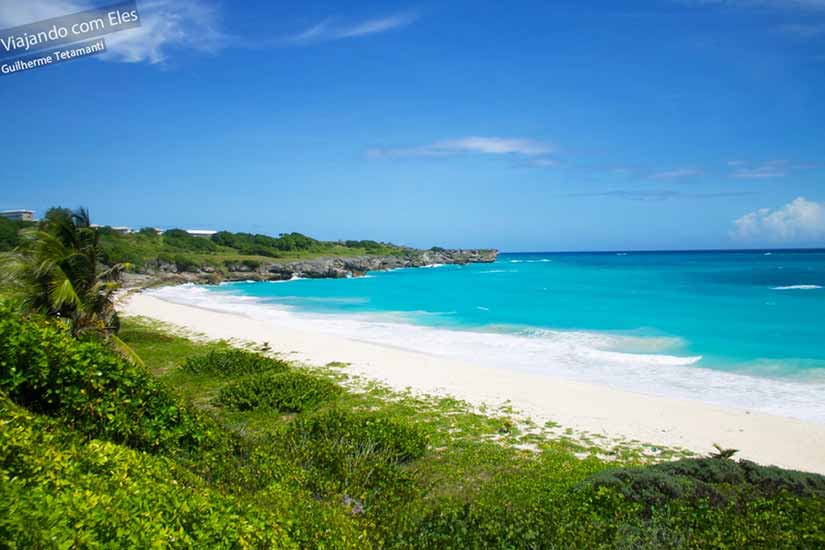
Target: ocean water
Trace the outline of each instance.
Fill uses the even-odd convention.
[[[335,280],[298,280],[276,283],[233,283],[210,287],[175,287],[154,291],[166,299],[268,319],[274,326],[307,324],[323,332],[511,369],[598,383],[640,393],[694,399],[729,406],[825,423],[825,251],[772,251],[501,254],[495,264],[449,265],[371,273],[362,278]]]

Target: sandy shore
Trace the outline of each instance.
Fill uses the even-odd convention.
[[[737,456],[768,464],[825,474],[825,425],[741,410],[723,408],[697,401],[655,397],[543,375],[520,373],[431,356],[425,353],[372,344],[302,329],[276,328],[264,321],[238,315],[171,303],[143,293],[127,298],[120,308],[123,314],[148,317],[217,339],[236,339],[269,344],[274,351],[289,354],[291,358],[319,365],[335,361],[349,363],[352,373],[380,380],[397,389],[409,388],[424,393],[450,395],[475,404],[500,405],[508,401],[514,409],[522,411],[539,424],[552,421],[575,430],[605,436],[686,449],[703,453],[711,451],[714,443],[741,450]]]

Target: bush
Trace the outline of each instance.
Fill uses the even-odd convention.
[[[286,434],[291,440],[304,439],[312,439],[318,442],[334,442],[348,448],[384,452],[391,460],[401,463],[421,457],[427,448],[427,438],[420,428],[408,423],[378,415],[363,413],[351,413],[336,409],[331,409],[306,417],[298,418],[289,424]]]
[[[589,483],[596,487],[607,487],[617,491],[629,500],[642,504],[649,510],[676,499],[682,499],[692,502],[707,500],[712,506],[721,507],[738,498],[752,499],[773,497],[783,492],[801,497],[813,497],[825,499],[825,476],[759,465],[746,460],[737,461],[719,458],[688,459],[645,467],[608,470],[594,477]]]
[[[180,254],[176,254],[173,258],[176,268],[178,272],[196,272],[202,269],[202,264],[192,257]]]
[[[0,539],[4,548],[139,548],[162,547],[191,548],[297,548],[286,532],[278,516],[225,496],[207,487],[202,481],[165,458],[147,455],[109,442],[85,441],[75,437],[54,421],[33,415],[14,406],[5,397],[0,397],[0,415],[3,425],[0,435]]]
[[[290,368],[288,363],[279,359],[270,358],[258,353],[237,349],[213,349],[206,354],[188,358],[181,368],[186,372],[192,374],[207,374],[227,377],[276,372],[284,372]]]
[[[191,235],[185,231],[180,229],[171,229],[164,232],[162,236],[163,242],[166,246],[189,252],[213,252],[217,251],[217,245],[210,239]]]
[[[284,412],[300,412],[314,407],[321,403],[332,400],[341,393],[341,388],[328,380],[297,371],[278,372],[249,376],[221,389],[217,400],[228,408],[240,411],[251,410],[259,408],[269,408]]]
[[[411,474],[403,467],[404,463],[422,456],[427,446],[427,439],[420,429],[409,424],[366,413],[348,413],[334,408],[305,417],[298,417],[289,424],[275,444],[276,451],[285,454],[306,472],[305,486],[317,495],[338,498],[371,517],[390,514],[405,502],[412,500],[419,490]]]
[[[136,449],[151,451],[176,448],[207,447],[214,442],[216,432],[212,423],[201,417],[174,397],[144,369],[128,362],[101,343],[77,341],[62,325],[36,319],[22,319],[6,310],[0,310],[0,387],[14,402],[35,412],[61,418],[72,428],[88,436],[122,443]]]

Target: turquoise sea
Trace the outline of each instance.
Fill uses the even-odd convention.
[[[499,366],[603,384],[643,393],[681,397],[825,422],[825,251],[762,250],[756,251],[686,252],[535,253],[501,254],[495,264],[451,265],[370,273],[367,277],[336,280],[297,280],[281,283],[238,283],[164,291],[169,299],[263,316],[275,323],[312,323],[313,328],[340,335]]]

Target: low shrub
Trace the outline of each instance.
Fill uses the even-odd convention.
[[[62,418],[68,426],[90,437],[108,440],[142,450],[154,452],[171,448],[210,447],[220,439],[216,426],[181,402],[143,368],[128,362],[99,342],[84,342],[76,340],[63,325],[35,318],[23,319],[3,309],[0,313],[0,390],[16,403],[34,412]]]
[[[346,412],[338,409],[330,409],[305,417],[300,417],[291,422],[286,431],[286,437],[292,441],[310,439],[320,442],[333,442],[342,446],[360,451],[377,451],[386,453],[391,460],[401,463],[421,457],[427,448],[427,437],[421,429],[409,423],[375,414]]]
[[[388,523],[383,548],[628,548],[821,548],[825,542],[825,501],[820,492],[821,476],[758,466],[747,462],[695,460],[633,468],[604,470],[606,464],[595,459],[577,460],[570,452],[546,450],[539,457],[519,463],[487,480],[471,498],[448,495],[396,511],[395,520]]]
[[[328,409],[311,415],[294,419],[285,429],[276,444],[275,451],[288,456],[306,472],[306,485],[313,493],[340,498],[357,510],[372,515],[385,514],[411,499],[419,489],[410,473],[402,465],[407,462],[422,456],[427,446],[427,437],[420,429],[408,423],[371,414],[346,412],[335,409]]]
[[[801,497],[814,497],[825,499],[825,476],[783,469],[771,466],[762,466],[746,460],[737,461],[719,458],[704,458],[700,459],[688,459],[644,467],[607,470],[587,481],[595,487],[607,487],[615,490],[626,498],[651,509],[676,499],[682,499],[692,502],[705,500],[714,506],[722,507],[732,500],[743,498],[753,499],[773,497],[783,492]]]
[[[269,372],[246,377],[221,389],[217,400],[224,406],[234,410],[243,411],[261,408],[269,408],[284,412],[300,412],[314,407],[321,403],[332,400],[342,392],[341,388],[328,380],[298,371],[292,370],[284,372]]]
[[[0,539],[4,548],[105,548],[120,549],[166,547],[187,548],[297,548],[285,529],[286,523],[271,513],[218,493],[168,459],[143,453],[109,442],[81,440],[53,420],[21,410],[0,395],[0,415],[3,427],[0,431]]]
[[[181,367],[185,372],[193,374],[207,374],[228,377],[263,373],[284,372],[290,368],[288,363],[282,360],[268,357],[258,353],[231,348],[212,350],[205,354],[188,358]]]

